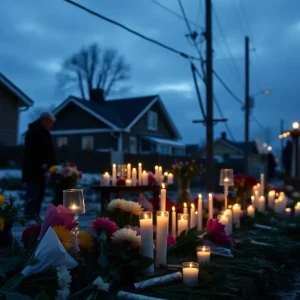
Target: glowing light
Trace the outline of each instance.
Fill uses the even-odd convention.
[[[268,146],[267,149],[268,151],[272,151],[272,147],[270,146]]]
[[[299,129],[299,123],[298,122],[294,122],[292,125],[293,129],[295,130]]]

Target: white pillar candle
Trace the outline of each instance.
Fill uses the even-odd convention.
[[[163,182],[161,190],[160,207],[160,209],[161,211],[165,211],[166,209],[166,192],[165,185]]]
[[[249,205],[247,208],[247,215],[252,218],[255,216],[255,207],[254,209],[253,205]]]
[[[295,216],[299,216],[300,214],[300,202],[298,202],[295,207]]]
[[[266,212],[265,211],[265,198],[264,196],[260,196],[258,203],[258,211],[262,213]]]
[[[135,186],[137,185],[137,172],[136,168],[133,168],[132,171],[132,185]]]
[[[156,164],[155,168],[155,172],[154,176],[158,184],[158,167]]]
[[[173,184],[174,177],[172,173],[169,173],[168,176],[167,180],[168,184],[171,184],[169,185]]]
[[[268,194],[268,206],[269,208],[273,208],[274,207],[275,193],[276,195],[275,191],[270,191]]]
[[[110,176],[108,172],[105,172],[103,176],[102,181],[103,186],[109,186],[110,182]]]
[[[188,212],[187,203],[183,203],[183,214],[188,214]]]
[[[202,213],[203,215],[202,210],[202,196],[200,193],[198,196],[198,223],[197,227],[199,231],[202,231],[203,230],[203,226]]]
[[[239,228],[240,226],[240,220],[241,206],[239,204],[235,204],[232,209],[233,211],[233,224],[235,224],[236,228]]]
[[[189,286],[193,286],[198,284],[199,266],[199,264],[191,262],[186,262],[188,263],[183,263],[183,283]]]
[[[226,217],[228,216],[222,215],[219,220],[219,223],[223,224],[225,226],[225,230],[226,234],[230,235],[231,234],[229,224],[229,219]]]
[[[127,164],[127,179],[131,179],[131,164]]]
[[[262,174],[260,174],[260,195],[263,196],[264,196],[265,182],[265,176],[262,172]]]
[[[143,186],[147,186],[148,184],[148,175],[146,171],[144,170],[142,174],[142,184]]]
[[[130,179],[126,179],[126,186],[132,186],[132,180]]]
[[[169,213],[166,211],[157,211],[156,214],[156,251],[155,264],[158,268],[160,264],[166,264],[167,256],[167,241],[168,231],[169,217]]]
[[[254,207],[255,205],[255,196],[252,195],[251,198],[251,203]]]
[[[280,201],[282,200],[276,199],[275,198],[274,205],[274,210],[276,213],[280,213],[281,212],[280,205]]]
[[[213,197],[211,193],[209,193],[208,198],[208,205],[209,219],[213,219]]]
[[[112,185],[115,186],[117,182],[117,177],[116,173],[117,175],[116,168],[116,164],[113,164],[112,169]]]
[[[198,229],[198,211],[195,211],[195,225]]]
[[[198,247],[197,248],[197,260],[200,265],[202,265],[210,262],[210,255],[211,255],[210,251],[210,247],[206,246],[200,246]]]
[[[261,192],[261,187],[260,183],[257,183],[257,187],[258,195],[259,197]]]
[[[150,212],[145,212],[147,211],[140,213],[139,218],[140,216],[139,223],[140,223],[141,241],[142,255],[146,257],[154,258],[153,241],[153,224],[152,213]],[[154,271],[154,266],[153,263],[150,267],[145,270],[145,273],[153,273]]]
[[[231,209],[226,209],[224,213],[224,217],[225,215],[228,219],[228,231],[231,233],[227,233],[231,235],[232,233],[233,222],[232,211]]]
[[[164,172],[164,182],[168,182],[168,179],[167,181],[168,177],[168,172]]]
[[[195,226],[195,208],[194,204],[191,204],[190,213],[190,228],[194,228]]]
[[[255,200],[254,204],[255,208],[258,208],[259,198],[259,192],[257,189],[254,194],[255,198]]]
[[[140,162],[138,165],[138,183],[141,187],[142,183],[142,165]]]
[[[173,238],[176,238],[176,211],[174,205],[172,208],[172,234]]]
[[[158,171],[158,184],[161,184],[162,183],[163,175],[163,171],[161,166],[159,166]]]
[[[178,237],[183,231],[187,231],[188,229],[188,214],[178,214],[177,223],[178,233]]]

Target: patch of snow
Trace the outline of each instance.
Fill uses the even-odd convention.
[[[100,181],[100,176],[99,174],[91,173],[83,173],[82,180],[81,178],[80,184],[83,185],[90,185]]]
[[[18,169],[1,169],[0,172],[0,179],[9,178],[21,178],[22,174],[22,171]]]

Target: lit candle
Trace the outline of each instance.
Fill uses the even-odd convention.
[[[137,185],[137,172],[136,168],[133,168],[132,171],[132,185],[135,186]]]
[[[193,286],[198,284],[199,265],[199,264],[191,262],[185,262],[187,263],[183,263],[183,283],[189,286]]]
[[[108,172],[105,172],[103,176],[102,181],[103,186],[109,186],[110,182],[110,176]]]
[[[247,208],[247,215],[252,218],[255,216],[255,207],[254,209],[253,205],[249,205]]]
[[[167,180],[168,176],[168,172],[164,172],[164,179]]]
[[[148,175],[146,171],[144,170],[142,174],[142,185],[147,186],[148,184]]]
[[[161,184],[163,177],[163,173],[162,168],[163,167],[159,166],[158,171],[158,184]]]
[[[176,237],[176,213],[174,205],[172,208],[172,235],[175,239]]]
[[[257,189],[254,193],[255,199],[254,204],[255,208],[259,208],[258,207],[259,203],[258,205],[259,201],[259,192]]]
[[[274,211],[277,213],[281,213],[281,204],[282,200],[280,199],[275,199],[274,204]]]
[[[140,187],[142,184],[142,165],[140,162],[138,165],[138,183]]]
[[[223,224],[225,227],[225,232],[229,235],[231,234],[229,224],[229,219],[226,217],[228,216],[222,215],[219,220],[219,223]]]
[[[260,195],[263,196],[264,196],[264,192],[265,180],[265,176],[262,172],[262,174],[260,174]]]
[[[238,204],[234,204],[232,209],[233,211],[233,223],[235,224],[236,228],[239,228],[240,226],[240,220],[241,206]]]
[[[290,216],[291,214],[291,208],[286,208],[285,210],[286,214]]]
[[[197,259],[199,264],[202,265],[210,262],[210,256],[211,252],[210,251],[210,247],[206,246],[200,246],[198,247],[197,248]]]
[[[195,211],[195,225],[198,229],[198,211]]]
[[[158,167],[156,164],[155,169],[155,175],[154,176],[158,184]]]
[[[152,213],[150,212],[145,212],[147,211],[140,213],[139,218],[141,237],[141,245],[142,255],[146,257],[154,258],[153,243],[153,224]],[[154,271],[154,266],[153,264],[145,270],[145,273],[153,273]]]
[[[300,202],[298,202],[295,207],[295,216],[299,216],[300,214]]]
[[[184,214],[188,214],[188,212],[187,203],[183,203],[184,209],[183,207],[183,212]]]
[[[132,186],[132,180],[130,179],[126,179],[126,186]]]
[[[163,182],[160,195],[161,196],[160,199],[160,209],[161,211],[165,211],[166,209],[166,192],[165,185]]]
[[[255,196],[252,195],[251,198],[251,203],[254,207],[255,205]]]
[[[224,180],[224,208],[227,209],[228,203],[228,196],[229,178],[225,177]]]
[[[178,228],[178,237],[183,231],[187,231],[188,229],[188,214],[178,214],[177,226]]]
[[[230,209],[226,209],[224,213],[224,217],[225,215],[228,219],[228,229],[229,233],[228,233],[229,235],[232,234],[233,221],[232,218],[233,220],[232,214],[232,210]]]
[[[79,209],[79,208],[76,204],[72,204],[70,207],[70,209],[71,209],[73,213],[77,214],[77,213]]]
[[[209,218],[209,219],[213,219],[213,197],[211,193],[209,193],[208,202]]]
[[[264,196],[260,196],[258,203],[258,211],[262,213],[265,211],[265,198]]]
[[[190,213],[190,228],[194,228],[195,226],[195,208],[194,204],[191,204]]]
[[[127,164],[127,179],[131,179],[131,164]]]
[[[114,185],[115,186],[117,181],[116,168],[116,164],[113,164],[112,171],[112,185]]]
[[[269,208],[273,208],[274,207],[275,193],[276,195],[275,191],[270,191],[268,194],[268,206]]]
[[[169,185],[173,184],[174,177],[172,173],[169,173],[168,175],[168,179],[167,180],[168,184],[171,184]]]
[[[202,231],[203,230],[203,226],[202,213],[203,215],[202,210],[202,196],[200,193],[198,196],[198,223],[197,227],[199,231]]]
[[[169,213],[166,211],[157,211],[156,213],[157,217],[156,221],[156,252],[155,263],[158,268],[160,264],[166,264],[167,254],[167,241],[168,231],[169,217]]]

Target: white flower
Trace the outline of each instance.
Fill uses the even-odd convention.
[[[112,212],[113,212],[118,209],[119,209],[123,210],[124,206],[125,205],[127,201],[123,199],[116,199],[112,200],[108,205],[108,208],[107,209]]]
[[[118,244],[128,249],[128,250],[138,248],[141,246],[141,236],[137,235],[137,232],[129,228],[123,228],[116,231],[111,238],[113,244]]]
[[[97,277],[93,282],[93,286],[94,284],[98,290],[108,291],[109,289],[109,284],[104,282],[101,276]]]
[[[138,203],[133,201],[124,201],[127,203],[124,203],[122,210],[129,213],[136,215],[140,215],[138,214],[143,211],[143,207]]]
[[[71,283],[72,279],[70,273],[66,267],[67,266],[60,266],[58,267],[57,268],[57,274],[58,284],[61,289],[64,289],[69,288],[69,284]]]
[[[64,300],[68,298],[70,294],[70,292],[69,288],[65,288],[67,289],[57,290],[57,295],[55,299],[56,300]]]

